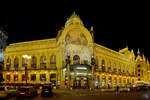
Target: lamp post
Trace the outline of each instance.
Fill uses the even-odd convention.
[[[92,71],[92,84],[91,88],[93,91],[94,87],[94,72],[95,60],[93,55],[91,59]]]
[[[70,89],[70,55],[67,54],[67,60],[66,58],[67,68],[67,78],[68,80],[67,84],[67,88]]]
[[[28,62],[29,61],[25,62],[25,75],[26,85],[27,83],[28,74],[27,70]],[[27,58],[27,60],[31,59],[31,56],[25,55],[21,56],[26,60]]]

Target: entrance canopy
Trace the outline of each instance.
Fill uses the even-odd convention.
[[[92,70],[91,66],[87,65],[79,64],[73,64],[75,65],[70,65],[70,71],[87,71],[91,72]]]
[[[72,64],[74,65],[70,65],[70,74],[76,76],[91,76],[92,74],[92,70],[91,66],[87,65],[79,64]],[[66,67],[62,69],[64,70],[62,71],[66,71]]]

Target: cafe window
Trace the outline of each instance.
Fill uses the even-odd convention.
[[[36,74],[31,74],[31,81],[36,81]]]
[[[14,75],[14,81],[18,81],[18,75]]]
[[[6,75],[6,81],[10,81],[10,75]]]
[[[40,81],[46,81],[46,74],[40,74]]]

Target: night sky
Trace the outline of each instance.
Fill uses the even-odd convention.
[[[95,42],[102,45],[117,51],[127,46],[128,46],[130,50],[133,48],[136,54],[138,47],[142,54],[143,52],[150,60],[149,45],[149,32],[150,34],[149,25],[150,21],[149,19],[150,17],[149,12],[145,7],[126,6],[121,7],[111,6],[102,6],[104,7],[100,7],[94,8],[95,7],[75,8],[48,8],[44,7],[38,8],[39,7],[29,8],[16,8],[0,8],[0,26],[3,26],[8,33],[8,42],[7,44],[26,41],[45,39],[51,38],[55,38],[59,29],[64,26],[65,22],[66,22],[67,18],[69,18],[74,11],[79,15],[85,26],[88,30],[92,26],[94,27],[95,35]]]

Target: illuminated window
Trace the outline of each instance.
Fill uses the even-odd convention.
[[[121,72],[121,65],[119,63],[118,67],[118,71]]]
[[[37,65],[36,66],[37,62],[37,58],[34,56],[33,55],[31,62],[31,68],[35,69]]]
[[[114,62],[114,66],[113,71],[116,72],[116,64]]]
[[[88,65],[88,60],[84,60],[84,64],[87,65]]]
[[[73,64],[80,64],[80,57],[77,55],[76,54],[73,58]]]
[[[22,77],[22,81],[25,81],[25,74],[23,74]]]
[[[11,59],[9,57],[7,60],[6,66],[7,70],[9,70],[11,66]]]
[[[14,81],[18,81],[18,75],[14,75]]]
[[[111,64],[109,60],[108,65],[108,72],[111,72]]]
[[[41,69],[45,69],[46,67],[47,59],[46,61],[46,56],[41,56],[40,61],[40,67]]]
[[[14,60],[14,68],[17,69],[19,65],[19,59],[16,57]]]
[[[40,74],[40,81],[46,81],[46,74]]]
[[[36,81],[36,74],[31,74],[31,81]]]
[[[106,61],[102,60],[102,72],[105,72],[105,62]]]
[[[140,69],[138,69],[138,72],[140,72]]]
[[[54,55],[53,54],[50,58],[50,66],[52,67],[56,67],[56,56]]]
[[[25,67],[26,67],[28,63],[27,60],[28,59],[22,58],[22,66]]]
[[[123,65],[123,71],[125,74],[125,65]]]
[[[56,74],[50,74],[50,82],[56,82]]]
[[[6,75],[6,81],[10,81],[11,79],[10,80],[10,75]]]

